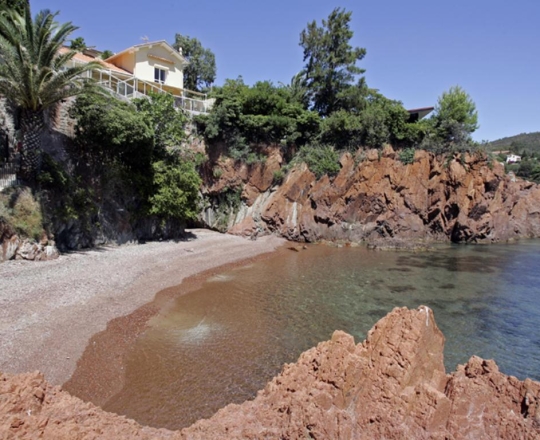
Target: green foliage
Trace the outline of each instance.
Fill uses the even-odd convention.
[[[0,0],[0,8],[2,8],[14,10],[18,12],[19,14],[23,14],[25,9],[29,6],[29,1],[27,0]]]
[[[540,154],[540,132],[534,132],[530,133],[522,133],[517,135],[496,140],[488,143],[486,147],[491,151],[503,151],[508,150],[514,153],[522,155],[524,152]]]
[[[399,153],[399,159],[402,163],[406,165],[411,164],[414,162],[415,151],[416,151],[414,148],[410,147],[408,148],[402,149]]]
[[[358,75],[365,71],[355,65],[365,56],[366,50],[362,48],[354,48],[349,44],[354,32],[350,28],[351,12],[347,12],[343,9],[335,8],[327,19],[322,21],[322,26],[318,26],[316,21],[309,23],[306,29],[300,34],[300,45],[303,49],[303,59],[305,63],[303,73],[308,94],[313,108],[323,116],[327,116],[339,109],[351,109],[351,99],[363,86],[363,81],[354,84]]]
[[[95,213],[94,194],[93,188],[87,184],[81,176],[77,174],[71,176],[64,167],[53,159],[48,154],[44,154],[43,168],[38,176],[37,180],[40,185],[42,190],[60,195],[62,203],[54,209],[53,215],[59,219],[66,220],[86,218]]]
[[[28,181],[34,181],[41,167],[41,132],[44,125],[44,110],[64,99],[79,94],[87,80],[81,74],[100,66],[95,62],[66,67],[77,52],[71,51],[60,53],[70,34],[78,28],[69,23],[61,24],[56,22],[56,15],[47,10],[41,11],[33,18],[28,4],[21,14],[15,9],[4,9],[0,14],[0,94],[15,108],[20,110],[21,135],[22,139],[21,166],[22,177]]]
[[[49,189],[62,191],[68,188],[70,183],[70,177],[65,168],[55,161],[47,154],[44,155],[43,168],[38,177],[38,181],[41,185],[43,189]]]
[[[136,106],[138,111],[152,128],[154,133],[154,140],[155,148],[162,153],[167,149],[178,148],[186,137],[185,128],[187,117],[184,113],[174,108],[174,99],[172,95],[164,94],[150,93],[149,99],[145,98],[133,100]]]
[[[100,57],[104,60],[105,60],[109,58],[115,54],[111,51],[109,50],[105,50],[101,53]]]
[[[79,52],[81,52],[87,49],[87,46],[85,41],[83,37],[78,37],[72,40],[71,39],[70,49]]]
[[[199,91],[208,89],[213,83],[216,77],[216,65],[214,53],[209,49],[204,48],[198,39],[176,34],[173,46],[176,50],[182,48],[182,54],[189,63],[184,70],[184,87],[190,90]]]
[[[407,140],[409,135],[407,121],[408,113],[398,101],[390,100],[372,90],[367,97],[364,109],[358,112],[354,112],[342,110],[333,113],[324,119],[320,137],[322,143],[333,145],[337,148],[342,149],[355,150],[361,146],[376,148],[381,148],[384,144]]]
[[[103,93],[99,93],[89,89],[86,94],[80,95],[71,110],[71,116],[77,120],[76,133],[76,141],[89,160],[96,164],[106,164],[117,163],[135,171],[148,172],[152,158],[154,145],[154,130],[149,125],[148,114],[144,112],[138,112],[136,106],[130,103],[124,102]]]
[[[540,164],[539,160],[535,157],[530,158],[525,158],[520,162],[516,164],[506,166],[507,171],[513,170],[516,175],[526,180],[532,181],[540,184]]]
[[[38,240],[40,239],[43,232],[43,216],[40,202],[32,193],[29,188],[21,187],[17,187],[4,192],[0,193],[0,219],[4,219],[7,223],[11,224],[20,235]]]
[[[151,95],[149,99],[136,100],[135,104],[127,103],[89,88],[85,94],[79,96],[71,111],[72,116],[77,119],[76,136],[76,144],[88,164],[102,173],[117,176],[137,194],[140,201],[136,207],[138,216],[149,214],[156,215],[164,221],[168,219],[184,220],[194,218],[197,213],[198,190],[201,182],[195,168],[196,162],[194,158],[180,156],[179,147],[185,136],[186,116],[174,109],[172,96],[166,95]]]
[[[253,147],[259,144],[303,145],[314,137],[319,129],[319,118],[316,113],[305,110],[302,105],[293,98],[290,91],[287,87],[277,87],[267,81],[257,83],[252,87],[247,86],[241,79],[226,81],[224,86],[216,89],[213,95],[216,99],[215,105],[210,115],[197,119],[199,129],[204,135],[209,145],[222,142],[226,145],[230,156],[236,159],[245,160],[253,156]]]
[[[46,10],[39,12],[33,21],[29,7],[21,15],[13,10],[4,11],[0,16],[0,93],[18,107],[33,111],[38,111],[47,108],[65,98],[76,95],[82,91],[82,87],[86,81],[80,74],[98,67],[99,63],[91,63],[69,67],[65,65],[72,59],[76,52],[72,51],[62,54],[58,51],[66,42],[70,34],[78,28],[69,23],[60,24],[55,21],[57,14],[53,14]]]
[[[220,179],[223,174],[223,170],[222,168],[218,166],[214,166],[212,170],[212,174],[215,179]]]
[[[273,183],[276,185],[278,185],[282,183],[285,177],[285,173],[283,169],[279,169],[273,173]]]
[[[325,175],[334,176],[340,171],[339,157],[338,153],[333,149],[335,148],[325,145],[315,145],[313,146],[305,146],[301,147],[295,159],[297,162],[305,162],[310,170],[315,174],[318,179]]]
[[[449,92],[444,92],[439,98],[434,114],[431,120],[434,135],[437,141],[449,146],[457,147],[466,146],[472,144],[471,135],[478,127],[478,115],[475,104],[467,93],[460,86],[450,87]]]
[[[167,163],[164,161],[159,161],[153,164],[154,178],[153,177],[154,191],[150,199],[151,206],[150,213],[166,219],[175,219],[180,220],[195,219],[198,213],[197,204],[199,197],[199,188],[201,184],[201,180],[192,162],[183,160],[179,160],[172,163]]]

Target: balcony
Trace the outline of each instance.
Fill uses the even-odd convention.
[[[193,115],[209,113],[214,103],[214,99],[208,99],[206,94],[185,89],[181,89],[165,85],[158,82],[151,82],[142,80],[133,76],[129,77],[124,77],[110,70],[99,69],[91,72],[86,72],[87,77],[95,80],[98,84],[119,96],[130,100],[135,98],[148,97],[150,93],[166,93],[173,96],[175,108],[180,108]]]

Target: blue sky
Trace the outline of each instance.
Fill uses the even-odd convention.
[[[376,0],[356,1],[342,0],[338,3],[322,0],[224,1],[200,0],[120,1],[116,0],[84,2],[79,0],[30,0],[33,12],[46,8],[60,12],[59,21],[71,21],[80,28],[74,36],[83,36],[89,46],[116,52],[142,42],[142,37],[173,42],[175,33],[196,37],[216,54],[218,72],[217,85],[223,84],[224,79],[242,76],[249,85],[259,80],[288,83],[291,77],[302,68],[302,51],[298,44],[300,33],[309,21],[325,19],[334,7],[343,7],[353,12],[351,27],[354,32],[353,45],[367,48],[367,55],[359,64],[366,72],[367,84],[390,98],[400,100],[408,108],[435,105],[439,95],[454,85],[462,86],[476,103],[479,114],[480,129],[474,134],[476,140],[491,140],[520,133],[540,130],[540,0],[455,0],[449,1],[427,0]]]

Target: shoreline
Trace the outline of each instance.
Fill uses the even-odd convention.
[[[14,261],[0,264],[0,371],[7,373],[19,373],[40,370],[51,384],[60,385],[69,380],[92,338],[112,325],[122,327],[126,319],[131,322],[129,331],[143,331],[158,302],[167,298],[159,293],[175,288],[189,279],[194,286],[204,280],[203,274],[226,269],[227,264],[233,266],[270,253],[285,244],[286,240],[273,236],[262,237],[255,241],[202,229],[192,229],[193,238],[184,241],[152,242],[142,245],[130,245],[98,248],[62,255],[59,259],[45,262]],[[137,336],[128,336],[127,331],[119,335],[127,344]]]
[[[106,329],[93,335],[89,341],[82,355],[77,361],[77,366],[72,376],[62,385],[62,389],[86,402],[90,402],[97,406],[102,407],[116,394],[121,391],[125,383],[125,357],[133,347],[140,335],[147,329],[149,320],[158,315],[162,311],[162,307],[179,297],[199,290],[207,279],[227,271],[272,257],[277,252],[285,252],[282,246],[273,251],[263,253],[250,257],[216,266],[188,277],[178,285],[167,288],[157,292],[153,300],[127,315],[112,319],[107,325]]]

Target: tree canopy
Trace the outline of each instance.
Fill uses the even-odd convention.
[[[29,1],[27,0],[0,0],[0,8],[2,8],[11,9],[16,11],[20,14],[24,13],[25,8],[29,6]]]
[[[439,141],[446,143],[461,144],[470,142],[471,135],[478,127],[478,115],[475,104],[465,90],[459,86],[454,86],[440,96],[438,100],[432,120],[436,135]]]
[[[351,13],[339,8],[335,8],[326,20],[322,20],[322,25],[318,26],[316,21],[312,21],[300,35],[300,45],[303,49],[303,58],[305,65],[302,72],[305,79],[305,84],[313,109],[317,110],[322,116],[326,116],[337,110],[348,110],[355,105],[351,99],[363,85],[362,79],[358,80],[358,76],[365,71],[356,65],[366,54],[366,49],[351,46],[350,41],[353,36],[353,32],[350,28]]]
[[[71,42],[70,47],[71,49],[76,51],[81,52],[87,49],[87,46],[85,41],[83,37],[78,37],[70,41]]]
[[[22,153],[21,164],[23,176],[30,180],[34,178],[41,165],[41,143],[40,132],[43,126],[43,111],[65,98],[79,94],[86,82],[80,74],[98,67],[97,62],[67,67],[76,52],[72,50],[61,54],[60,50],[76,27],[70,23],[60,24],[55,21],[57,14],[46,10],[41,11],[32,19],[30,5],[26,5],[22,14],[15,9],[5,10],[0,14],[0,92],[12,105],[21,110]]]
[[[184,69],[184,87],[187,89],[200,92],[209,88],[215,80],[216,76],[216,68],[215,55],[210,49],[204,48],[198,39],[187,36],[176,34],[173,46],[176,50],[182,49],[182,54],[190,64]]]

